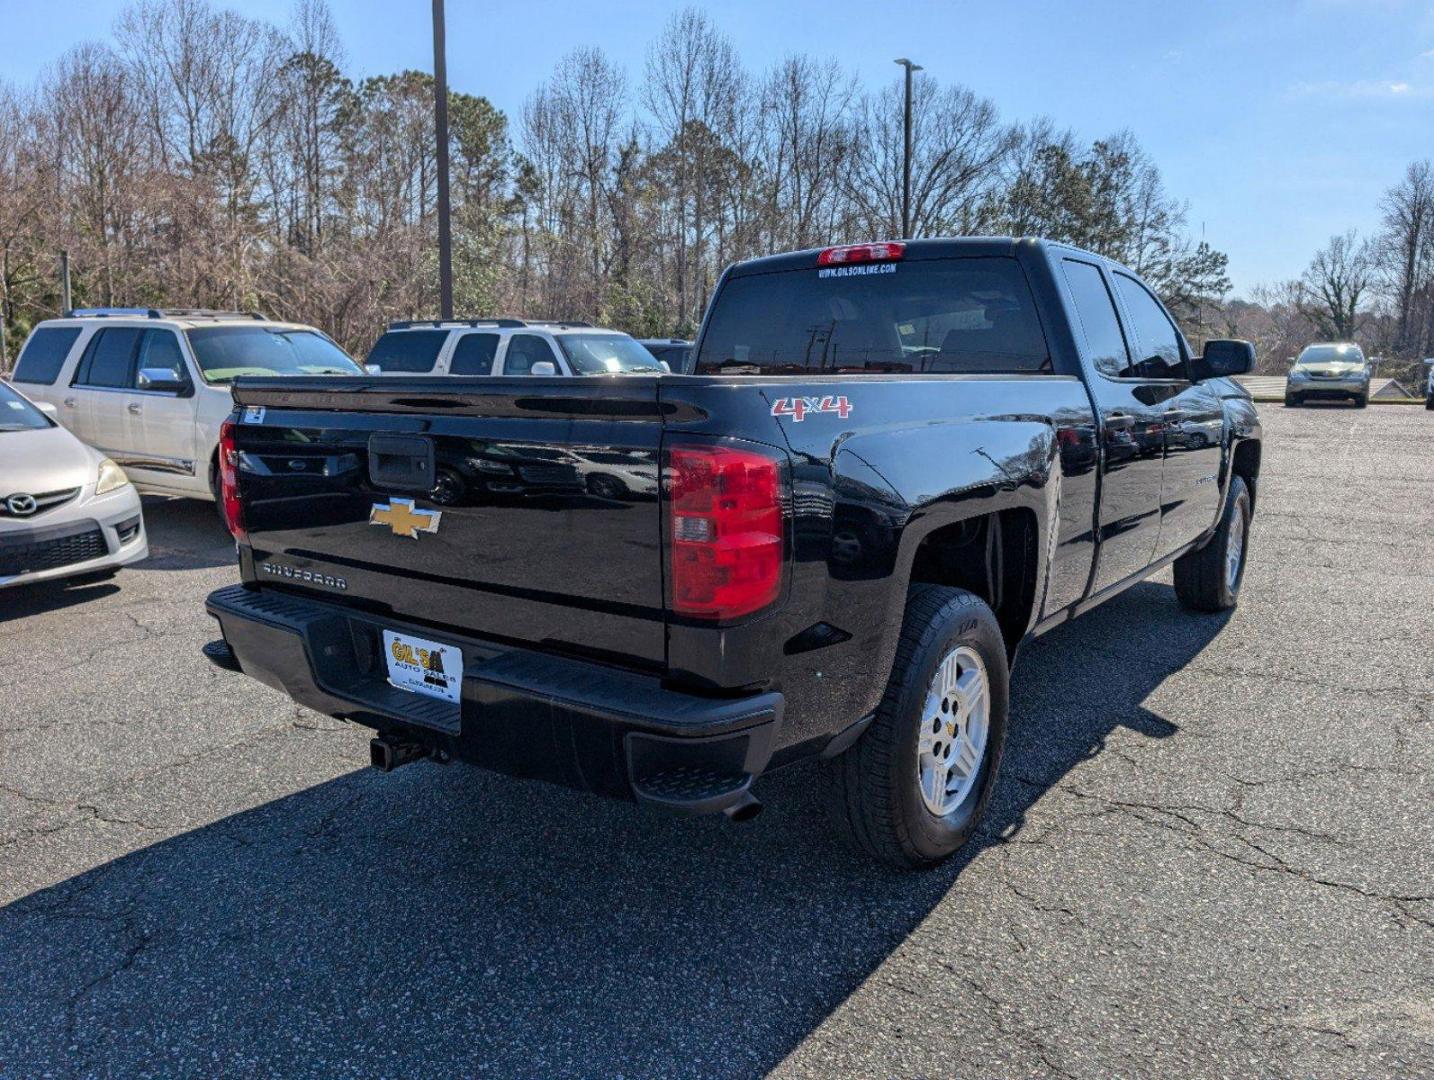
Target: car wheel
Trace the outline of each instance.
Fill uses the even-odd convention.
[[[1204,546],[1177,559],[1173,566],[1175,591],[1180,602],[1189,609],[1210,612],[1228,610],[1236,605],[1244,574],[1252,506],[1248,488],[1240,476],[1232,476],[1225,509],[1214,536]]]
[[[1426,397],[1425,408],[1429,411],[1434,411],[1434,393]]]
[[[1189,438],[1189,446],[1193,449],[1197,450],[1205,448],[1209,442],[1208,436],[1201,432],[1195,432]]]
[[[1368,400],[1367,395],[1362,395],[1354,397],[1354,407],[1361,409],[1366,407]]]
[[[211,462],[209,473],[209,486],[214,499],[214,506],[219,522],[227,535],[229,532],[228,522],[225,514],[218,473],[218,460]]]
[[[1008,663],[1003,639],[993,612],[979,597],[960,589],[924,584],[911,589],[892,672],[874,720],[858,741],[828,764],[827,805],[834,824],[858,850],[891,866],[906,869],[934,865],[950,855],[971,838],[989,803],[1006,739],[1008,707]]]
[[[592,474],[587,479],[587,488],[590,494],[596,497],[615,500],[623,498],[627,493],[627,487],[618,479],[605,474]]]
[[[1286,394],[1284,401],[1284,406],[1288,408],[1298,407],[1300,404],[1300,399],[1297,395]]]
[[[440,505],[449,506],[456,506],[464,496],[466,486],[461,476],[453,470],[445,469],[440,469],[436,478],[436,483],[429,496],[432,501]]]

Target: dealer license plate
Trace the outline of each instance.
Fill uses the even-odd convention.
[[[463,671],[462,651],[457,647],[385,630],[383,636],[389,683],[397,688],[437,698],[455,703],[459,703]]]

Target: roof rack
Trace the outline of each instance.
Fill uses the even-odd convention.
[[[425,328],[437,328],[461,326],[475,327],[482,326],[494,326],[502,328],[514,328],[529,325],[522,320],[507,318],[473,318],[475,319],[425,320],[405,320],[391,321],[388,326],[388,330],[399,330]]]
[[[545,327],[561,327],[590,328],[592,324],[577,320],[530,320],[508,317],[487,318],[412,320],[391,321],[388,325],[388,330],[405,330],[410,329],[456,327],[462,326],[473,327],[487,326],[502,328]]]
[[[193,308],[164,309],[133,307],[98,307],[72,309],[64,313],[64,318],[142,317],[151,319],[176,318],[248,319],[268,321],[262,313]]]

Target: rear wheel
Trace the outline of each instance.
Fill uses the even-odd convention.
[[[230,531],[225,513],[218,470],[218,463],[217,458],[211,462],[209,472],[209,486],[214,499],[214,506],[217,517],[226,534]]]
[[[1247,486],[1240,476],[1232,476],[1225,510],[1215,534],[1206,545],[1177,559],[1173,565],[1175,590],[1182,605],[1194,610],[1211,612],[1227,610],[1236,606],[1243,577],[1252,504]]]
[[[1298,407],[1301,402],[1299,396],[1287,393],[1284,399],[1284,405],[1289,408]]]
[[[1359,395],[1354,398],[1354,408],[1366,408],[1368,400],[1367,395]]]
[[[944,860],[972,836],[988,805],[1004,747],[1008,712],[1008,664],[1002,635],[992,610],[977,596],[959,589],[924,584],[911,590],[893,669],[873,723],[860,740],[830,763],[827,802],[832,819],[858,850],[899,869],[929,866]]]

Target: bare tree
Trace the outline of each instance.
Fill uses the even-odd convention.
[[[1425,159],[1410,164],[1403,179],[1385,193],[1381,201],[1383,230],[1377,242],[1387,286],[1395,301],[1397,324],[1395,345],[1400,349],[1412,353],[1423,352],[1425,344],[1434,346],[1434,283],[1434,161]],[[1431,307],[1426,318],[1421,319],[1420,306]]]
[[[1324,338],[1336,341],[1352,341],[1367,320],[1367,313],[1361,310],[1361,302],[1367,299],[1374,275],[1369,243],[1359,241],[1354,229],[1344,234],[1331,237],[1326,246],[1316,253],[1301,279],[1300,309]]]

